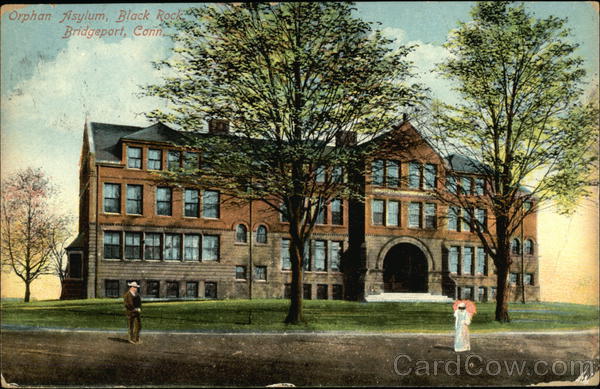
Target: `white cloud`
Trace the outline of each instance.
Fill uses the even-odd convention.
[[[78,194],[78,164],[85,118],[95,121],[134,125],[145,125],[150,124],[139,114],[165,105],[158,98],[141,98],[135,95],[140,92],[139,86],[159,82],[161,78],[160,72],[153,68],[151,61],[160,59],[169,54],[165,47],[165,38],[126,38],[114,43],[84,38],[71,38],[66,47],[51,61],[43,61],[38,64],[32,77],[18,84],[10,91],[2,91],[2,115],[1,119],[2,135],[2,177],[19,168],[30,166],[42,166],[63,191],[61,198],[70,211],[76,214]]]

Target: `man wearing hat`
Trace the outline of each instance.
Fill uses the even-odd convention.
[[[129,289],[124,296],[124,304],[126,309],[126,313],[128,317],[129,339],[129,343],[136,344],[140,343],[139,339],[139,335],[141,328],[141,298],[138,291],[139,286],[136,281],[128,282]]]

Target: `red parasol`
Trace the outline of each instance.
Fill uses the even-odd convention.
[[[466,308],[465,308],[468,313],[472,316],[477,312],[475,303],[473,301],[469,300],[458,300],[454,302],[453,306],[453,310],[456,311],[461,303],[464,303]]]

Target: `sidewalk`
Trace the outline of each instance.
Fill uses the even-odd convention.
[[[214,335],[241,336],[245,335],[260,336],[275,336],[298,335],[325,336],[338,336],[371,337],[376,336],[397,337],[454,336],[454,330],[442,332],[373,332],[351,331],[313,331],[295,330],[279,332],[280,331],[267,331],[261,332],[240,330],[240,331],[198,330],[193,331],[171,330],[142,330],[143,334],[166,335],[164,334],[177,335]],[[577,330],[522,331],[471,332],[470,337],[509,336],[537,335],[546,336],[577,335],[600,335],[600,328],[595,329]],[[36,327],[21,325],[8,325],[2,324],[0,327],[3,331],[31,331],[65,333],[95,333],[118,334],[127,333],[127,329],[108,330],[104,329],[88,329],[72,328],[50,327]]]

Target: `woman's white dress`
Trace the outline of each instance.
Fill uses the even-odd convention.
[[[469,331],[468,327],[471,322],[471,317],[469,313],[465,310],[458,309],[454,312],[455,320],[455,336],[454,349],[456,352],[469,351],[470,349],[470,340]]]

